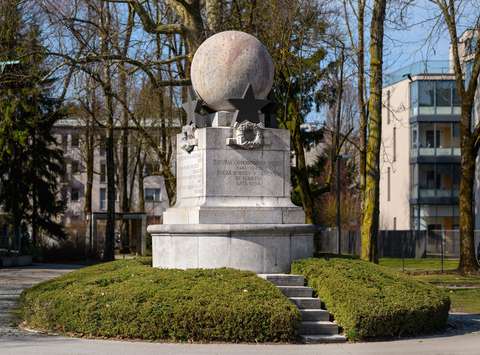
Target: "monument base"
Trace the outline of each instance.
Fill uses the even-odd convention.
[[[164,212],[163,217],[163,224],[222,224],[226,223],[245,224],[302,224],[305,220],[305,215],[303,209],[299,207],[292,207],[288,206],[284,207],[225,207],[194,206],[196,207],[173,207]]]
[[[259,273],[284,273],[289,272],[292,261],[312,256],[315,226],[302,224],[172,224],[168,225],[152,225],[147,228],[152,237],[153,267],[186,269],[191,268],[216,268],[227,267]]]

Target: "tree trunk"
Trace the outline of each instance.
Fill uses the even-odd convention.
[[[167,0],[166,3],[171,6],[180,18],[181,22],[186,29],[186,40],[188,44],[188,47],[191,52],[192,59],[193,55],[205,38],[204,29],[204,25],[202,15],[202,2],[196,0],[187,6],[186,7],[184,1],[174,0]]]
[[[115,238],[115,202],[116,198],[115,177],[114,142],[113,113],[109,112],[109,117],[107,129],[106,156],[107,178],[107,217],[105,241],[105,245],[103,259],[105,261],[110,261],[114,260]],[[107,101],[112,99],[107,97]]]
[[[145,157],[143,158],[142,159],[141,154],[139,151],[139,155],[138,157],[139,161],[138,174],[138,204],[137,208],[138,212],[145,212],[145,208],[144,189],[144,171]]]
[[[475,253],[474,220],[474,193],[475,167],[476,155],[473,146],[473,139],[470,131],[471,109],[471,105],[462,105],[461,140],[461,176],[459,198],[460,222],[460,260],[458,270],[462,273],[469,273],[477,271],[479,268]]]
[[[116,169],[115,165],[114,126],[114,116],[112,78],[110,68],[110,63],[107,61],[103,63],[103,81],[102,85],[106,103],[107,119],[106,128],[107,132],[106,137],[106,158],[107,180],[107,216],[104,251],[103,261],[113,261],[115,257],[115,226],[116,208],[115,204],[116,196],[115,175]],[[101,20],[105,28],[109,28],[111,21],[111,15],[108,3],[103,5],[102,9]],[[102,55],[107,55],[109,51],[108,34],[102,34],[101,51]]]
[[[295,109],[293,121],[294,129],[291,138],[296,158],[296,166],[293,170],[299,189],[300,196],[305,214],[305,224],[311,224],[315,223],[314,207],[314,203],[311,192],[310,185],[308,178],[308,174],[303,145],[300,133],[300,125],[299,116]]]
[[[37,247],[38,233],[38,225],[37,221],[38,207],[38,198],[37,193],[36,186],[32,186],[32,212],[31,217],[32,243],[33,247]],[[35,176],[32,177],[34,181],[39,178],[38,175],[37,165],[36,150],[36,130],[34,130],[32,136],[32,145],[33,159],[34,169],[33,169]]]
[[[175,204],[176,200],[176,178],[169,167],[166,167],[168,168],[164,170],[162,175],[164,179],[165,188],[166,190],[167,196],[169,200],[169,205],[172,206]]]
[[[359,1],[358,6],[358,47],[357,51],[358,73],[358,91],[357,91],[359,110],[359,139],[360,151],[359,153],[360,157],[359,161],[360,179],[360,190],[362,194],[365,190],[366,172],[366,152],[367,130],[367,115],[365,101],[365,72],[364,68],[365,64],[365,48],[364,39],[365,1]]]
[[[87,239],[88,248],[87,253],[92,255],[93,249],[92,220],[91,221],[92,206],[92,193],[94,170],[94,139],[93,120],[87,119],[86,125],[85,138],[85,151],[86,155],[85,159],[86,167],[86,183],[84,205],[84,215],[87,221],[88,221],[86,225],[87,231]]]
[[[218,32],[220,29],[223,10],[223,6],[224,0],[206,0],[205,5],[207,17],[207,26],[211,35]]]
[[[361,253],[361,258],[367,261],[378,262],[377,244],[377,240],[379,220],[379,187],[380,173],[379,169],[380,163],[381,132],[382,118],[382,83],[384,22],[386,7],[386,0],[375,0],[372,16],[370,34],[370,94],[369,103],[368,138],[366,156],[366,173],[365,190],[363,198],[363,211],[361,231],[362,248]]]
[[[122,119],[121,151],[121,171],[120,178],[121,200],[121,209],[122,213],[129,212],[130,208],[128,196],[128,183],[129,181],[128,176],[129,154],[129,115],[125,108],[123,108]],[[129,253],[129,220],[122,220],[122,253]],[[127,79],[124,64],[120,70],[120,94],[125,102],[127,102]]]

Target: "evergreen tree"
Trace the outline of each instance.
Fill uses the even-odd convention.
[[[58,178],[63,172],[63,160],[61,150],[56,146],[56,142],[51,133],[54,124],[62,115],[60,103],[51,97],[52,81],[43,79],[48,71],[45,62],[45,49],[40,45],[38,25],[27,26],[22,20],[22,8],[19,0],[7,0],[0,3],[0,61],[10,63],[18,60],[18,64],[7,65],[0,77],[0,203],[3,209],[9,216],[17,238],[19,241],[21,227],[25,225],[30,227],[32,234],[32,242],[36,243],[39,231],[43,231],[53,236],[61,237],[65,235],[62,227],[57,220],[65,207],[59,199]]]

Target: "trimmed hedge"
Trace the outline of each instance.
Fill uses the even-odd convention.
[[[88,267],[40,284],[23,292],[21,298],[21,313],[28,326],[42,330],[86,336],[178,341],[216,341],[239,342],[292,341],[296,336],[296,327],[300,317],[298,310],[275,286],[259,278],[253,273],[229,269],[193,270],[169,270],[152,268],[145,259],[115,261]]]
[[[395,337],[433,332],[446,326],[450,305],[450,301],[445,292],[435,287],[375,264],[353,259],[334,258],[330,259],[311,258],[298,261],[292,265],[292,273],[304,275],[308,281],[309,286],[315,289],[320,297],[350,340],[384,337]]]

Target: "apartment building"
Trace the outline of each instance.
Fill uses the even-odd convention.
[[[63,219],[64,224],[69,234],[86,235],[86,218],[84,212],[85,194],[87,179],[87,174],[85,166],[85,151],[84,147],[85,133],[85,125],[83,121],[75,118],[69,118],[58,121],[55,125],[53,133],[64,152],[66,174],[62,179],[62,195],[67,207]],[[139,193],[139,180],[141,175],[145,205],[145,211],[149,223],[159,223],[163,212],[168,206],[168,198],[165,191],[163,177],[158,174],[159,168],[154,159],[154,154],[148,155],[141,174],[139,174],[135,156],[131,158],[132,163],[129,169],[130,186],[129,191],[131,199],[131,212],[138,211]],[[94,168],[92,192],[92,212],[106,212],[107,204],[107,193],[105,135],[101,129],[97,129],[94,147]],[[116,211],[121,213],[119,196],[117,192]],[[133,137],[136,131],[135,127],[131,127]],[[131,149],[133,154],[137,148],[132,145]]]
[[[459,221],[458,199],[460,176],[460,132],[459,125],[461,109],[449,61],[417,63],[401,69],[387,76],[383,87],[383,106],[380,191],[380,230],[417,230],[458,229]]]

